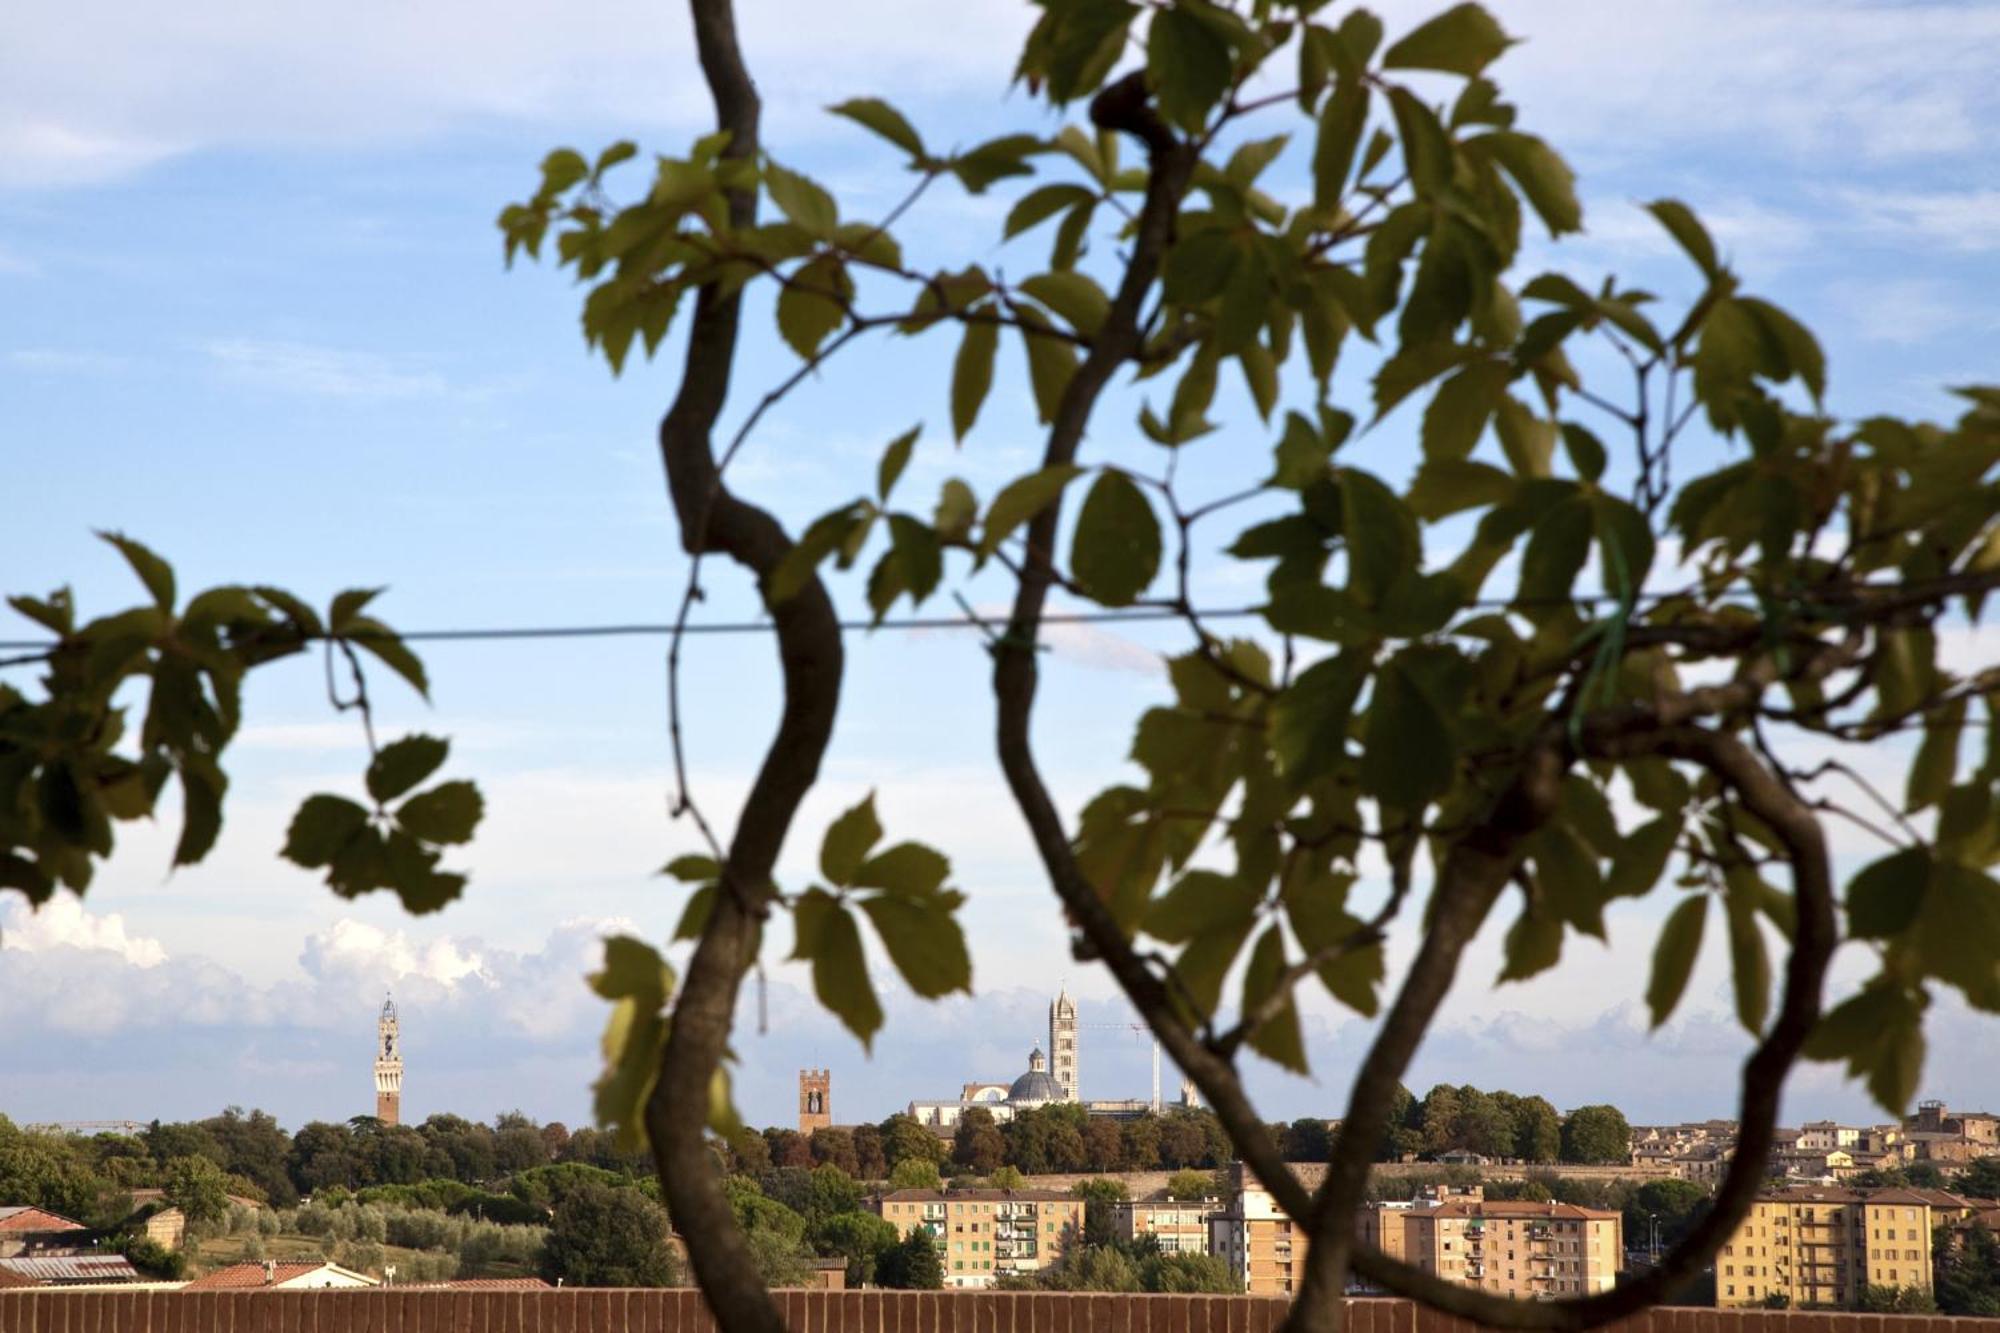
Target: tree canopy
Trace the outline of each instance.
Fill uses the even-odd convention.
[[[681,737],[678,633],[667,664],[676,796],[694,848],[666,868],[689,891],[677,925],[609,940],[594,987],[612,1006],[595,1109],[625,1148],[647,1147],[711,1308],[729,1333],[776,1333],[781,1322],[761,1283],[786,1241],[714,1171],[707,1135],[740,1132],[729,1088],[731,1021],[772,917],[785,914],[819,1000],[866,1046],[884,1025],[870,954],[924,998],[971,988],[950,859],[924,841],[890,835],[871,795],[819,833],[816,877],[780,885],[773,871],[840,716],[844,631],[832,590],[853,569],[874,622],[985,578],[1009,586],[1004,615],[961,609],[988,636],[996,756],[1081,960],[1103,965],[1216,1115],[1163,1117],[1146,1131],[1170,1169],[1238,1154],[1311,1236],[1293,1330],[1335,1327],[1348,1274],[1493,1325],[1579,1328],[1633,1313],[1707,1267],[1759,1188],[1785,1073],[1801,1058],[1841,1062],[1887,1108],[1907,1103],[1922,1071],[1924,1014],[1941,987],[2000,1010],[2000,760],[1995,669],[1953,655],[1951,629],[1978,620],[2000,573],[2000,389],[1965,386],[1953,421],[1834,414],[1815,336],[1739,274],[1690,206],[1664,197],[1646,208],[1684,265],[1664,294],[1567,260],[1523,271],[1585,221],[1571,169],[1504,96],[1494,70],[1516,38],[1473,2],[1393,34],[1370,12],[1264,0],[1041,0],[1016,73],[1034,111],[986,142],[944,150],[878,96],[832,107],[911,181],[892,208],[855,211],[761,138],[758,94],[728,0],[688,0],[715,132],[641,162],[634,143],[548,153],[533,192],[500,215],[506,257],[552,255],[583,283],[583,335],[616,373],[675,334],[680,370],[658,444],[689,570],[681,626],[724,557],[755,581],[785,680],[769,752],[732,820],[709,818]],[[1608,907],[1649,897],[1660,922],[1643,997],[1655,1027],[1673,1016],[1705,951],[1728,960],[1734,1014],[1747,1035],[1737,1149],[1715,1199],[1656,1267],[1608,1293],[1523,1306],[1444,1281],[1355,1243],[1369,1163],[1407,1127],[1402,1076],[1482,925],[1506,918],[1503,984],[1559,968],[1572,937],[1604,938]],[[175,865],[206,857],[221,829],[244,676],[270,661],[312,650],[366,740],[365,801],[322,792],[302,802],[282,851],[345,897],[384,888],[421,913],[466,890],[445,860],[480,824],[484,803],[435,736],[375,737],[367,692],[378,668],[427,691],[423,666],[356,589],[318,606],[263,584],[181,593],[169,562],[131,537],[107,533],[145,590],[139,605],[86,619],[65,590],[11,602],[49,635],[26,689],[0,683],[0,882],[35,901],[87,887],[122,823],[149,816],[172,783],[183,812]],[[1042,435],[1034,465],[983,497],[959,476],[918,500],[901,483],[924,426],[891,439],[851,500],[791,534],[728,473],[770,407],[861,339],[948,339],[950,374],[896,389],[973,451],[1003,347],[1022,356]],[[1128,776],[1070,812],[1053,798],[1034,744],[1040,644],[1057,594],[1104,615],[1164,616],[1186,632],[1164,702],[1133,723]],[[1307,1073],[1300,986],[1375,1022],[1316,1195],[1299,1182],[1243,1084],[1247,1055]],[[941,191],[1005,195],[1006,263],[910,264],[897,228]],[[1547,1117],[1447,1088],[1425,1098],[1422,1141],[1548,1149]],[[750,292],[768,300],[797,367],[725,421]],[[1089,1160],[1080,1120],[1033,1113],[1001,1131],[1017,1166]],[[1572,1114],[1557,1143],[1570,1160],[1602,1160],[1623,1147],[1622,1117]],[[1223,577],[1262,588],[1255,627],[1225,637],[1198,592]],[[885,1126],[879,1148],[892,1171],[943,1160],[947,1147],[913,1123]],[[1836,817],[1877,845],[1842,888],[1828,840]],[[1844,943],[1873,970],[1829,1007],[1827,963]],[[1416,952],[1392,980],[1383,940],[1414,923]],[[499,1133],[495,1161],[529,1145]]]

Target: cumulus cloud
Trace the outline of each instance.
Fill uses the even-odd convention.
[[[128,934],[125,918],[121,913],[98,915],[86,911],[76,899],[60,895],[33,913],[18,901],[9,904],[7,910],[0,914],[0,948],[26,953],[65,949],[110,953],[139,969],[155,968],[167,960],[159,940]]]

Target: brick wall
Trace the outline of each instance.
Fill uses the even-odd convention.
[[[715,1326],[693,1290],[437,1291],[398,1290],[248,1291],[66,1291],[0,1292],[0,1333],[713,1333]],[[778,1293],[791,1333],[1273,1333],[1286,1310],[1282,1298],[977,1292],[789,1292]],[[1654,1311],[1614,1326],[1614,1333],[2000,1333],[2000,1320],[1983,1320],[1679,1308]],[[1472,1333],[1472,1325],[1392,1300],[1350,1300],[1348,1333]]]

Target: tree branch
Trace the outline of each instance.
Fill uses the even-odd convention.
[[[720,1327],[733,1333],[783,1333],[782,1319],[771,1301],[717,1178],[704,1143],[712,1081],[725,1050],[743,977],[756,955],[773,892],[772,869],[800,803],[814,782],[833,727],[844,655],[837,616],[822,583],[811,577],[794,596],[772,608],[784,683],[784,703],[776,735],[740,812],[711,916],[689,960],[645,1119],[667,1207],[687,1245],[692,1267]],[[699,290],[679,389],[658,433],[663,464],[686,550],[695,558],[711,548],[724,553],[765,581],[792,546],[771,514],[736,497],[724,484],[711,441],[725,403],[740,324],[740,295],[709,283]],[[753,159],[758,149],[759,100],[738,45],[731,0],[690,0],[697,48],[730,158]],[[728,199],[732,227],[754,221],[755,191],[735,190]]]

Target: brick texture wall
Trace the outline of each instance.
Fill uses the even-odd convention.
[[[713,1333],[714,1322],[692,1290],[575,1290],[535,1292],[374,1290],[282,1292],[62,1291],[0,1292],[0,1333]],[[971,1292],[790,1292],[778,1293],[791,1333],[1273,1333],[1286,1311],[1282,1298]],[[1613,1326],[1613,1333],[2000,1333],[2000,1320],[1873,1316],[1799,1312],[1776,1313],[1680,1308],[1654,1311]],[[1349,1301],[1349,1333],[1473,1333],[1473,1325],[1392,1300]]]

